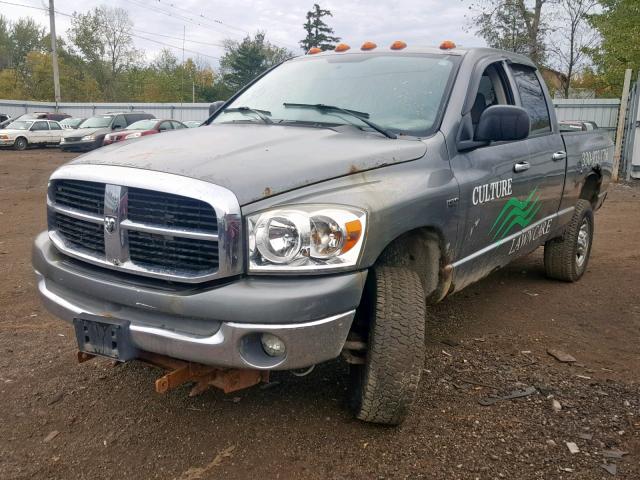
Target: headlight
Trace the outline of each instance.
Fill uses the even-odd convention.
[[[125,136],[125,139],[128,139],[137,138],[141,136],[141,132],[134,132],[136,133],[132,133]]]
[[[366,224],[366,212],[352,207],[327,205],[306,205],[285,207],[274,209],[248,217],[249,264],[249,272],[309,272],[350,267],[356,265],[363,244]]]
[[[90,141],[95,140],[95,136],[93,133],[92,135],[89,135],[82,137],[81,141]]]
[[[9,139],[9,136],[7,135],[0,135],[0,139],[7,140]]]

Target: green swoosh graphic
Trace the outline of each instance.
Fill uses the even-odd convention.
[[[537,188],[534,188],[525,200],[520,200],[516,198],[511,198],[506,202],[491,228],[489,232],[494,232],[493,237],[493,241],[501,239],[508,235],[514,227],[519,226],[522,228],[528,227],[542,207],[539,195],[536,196]]]
[[[494,238],[501,234],[503,232],[507,232],[517,223],[521,224],[527,220],[530,216],[531,212],[535,209],[539,202],[537,197],[535,201],[529,204],[524,208],[514,207],[508,212],[500,226],[496,231],[494,235]],[[512,221],[506,229],[504,230],[506,226],[509,221]]]

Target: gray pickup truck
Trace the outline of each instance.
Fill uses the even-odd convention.
[[[229,369],[298,370],[342,356],[350,365],[351,403],[358,419],[393,425],[403,421],[413,400],[424,365],[426,307],[544,245],[544,268],[551,279],[574,282],[585,273],[593,239],[595,210],[603,203],[611,174],[613,146],[609,138],[598,131],[560,134],[551,100],[536,66],[523,56],[491,49],[409,48],[397,41],[391,48],[341,49],[291,59],[265,73],[221,106],[202,127],[110,146],[83,156],[57,169],[50,178],[47,201],[49,229],[36,238],[32,256],[39,292],[50,312],[75,325],[80,350],[128,361],[142,351]]]

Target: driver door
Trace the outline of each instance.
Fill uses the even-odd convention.
[[[50,133],[48,123],[45,119],[45,121],[35,121],[30,130],[30,135],[29,142],[32,144],[36,144],[40,145],[48,143],[48,138]]]

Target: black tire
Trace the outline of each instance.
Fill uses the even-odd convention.
[[[365,365],[351,365],[351,402],[356,418],[368,422],[391,425],[397,425],[403,422],[415,397],[424,362],[425,350],[425,304],[422,283],[417,273],[406,268],[381,266],[370,272],[365,301],[363,317],[368,324],[367,350]]]
[[[579,280],[586,271],[593,241],[594,225],[594,219],[591,203],[585,200],[578,200],[573,216],[562,237],[546,241],[544,252],[544,263],[546,275],[550,278],[571,282]]]
[[[28,141],[23,137],[19,137],[15,140],[14,145],[14,149],[17,150],[21,151],[25,150],[28,146]]]

